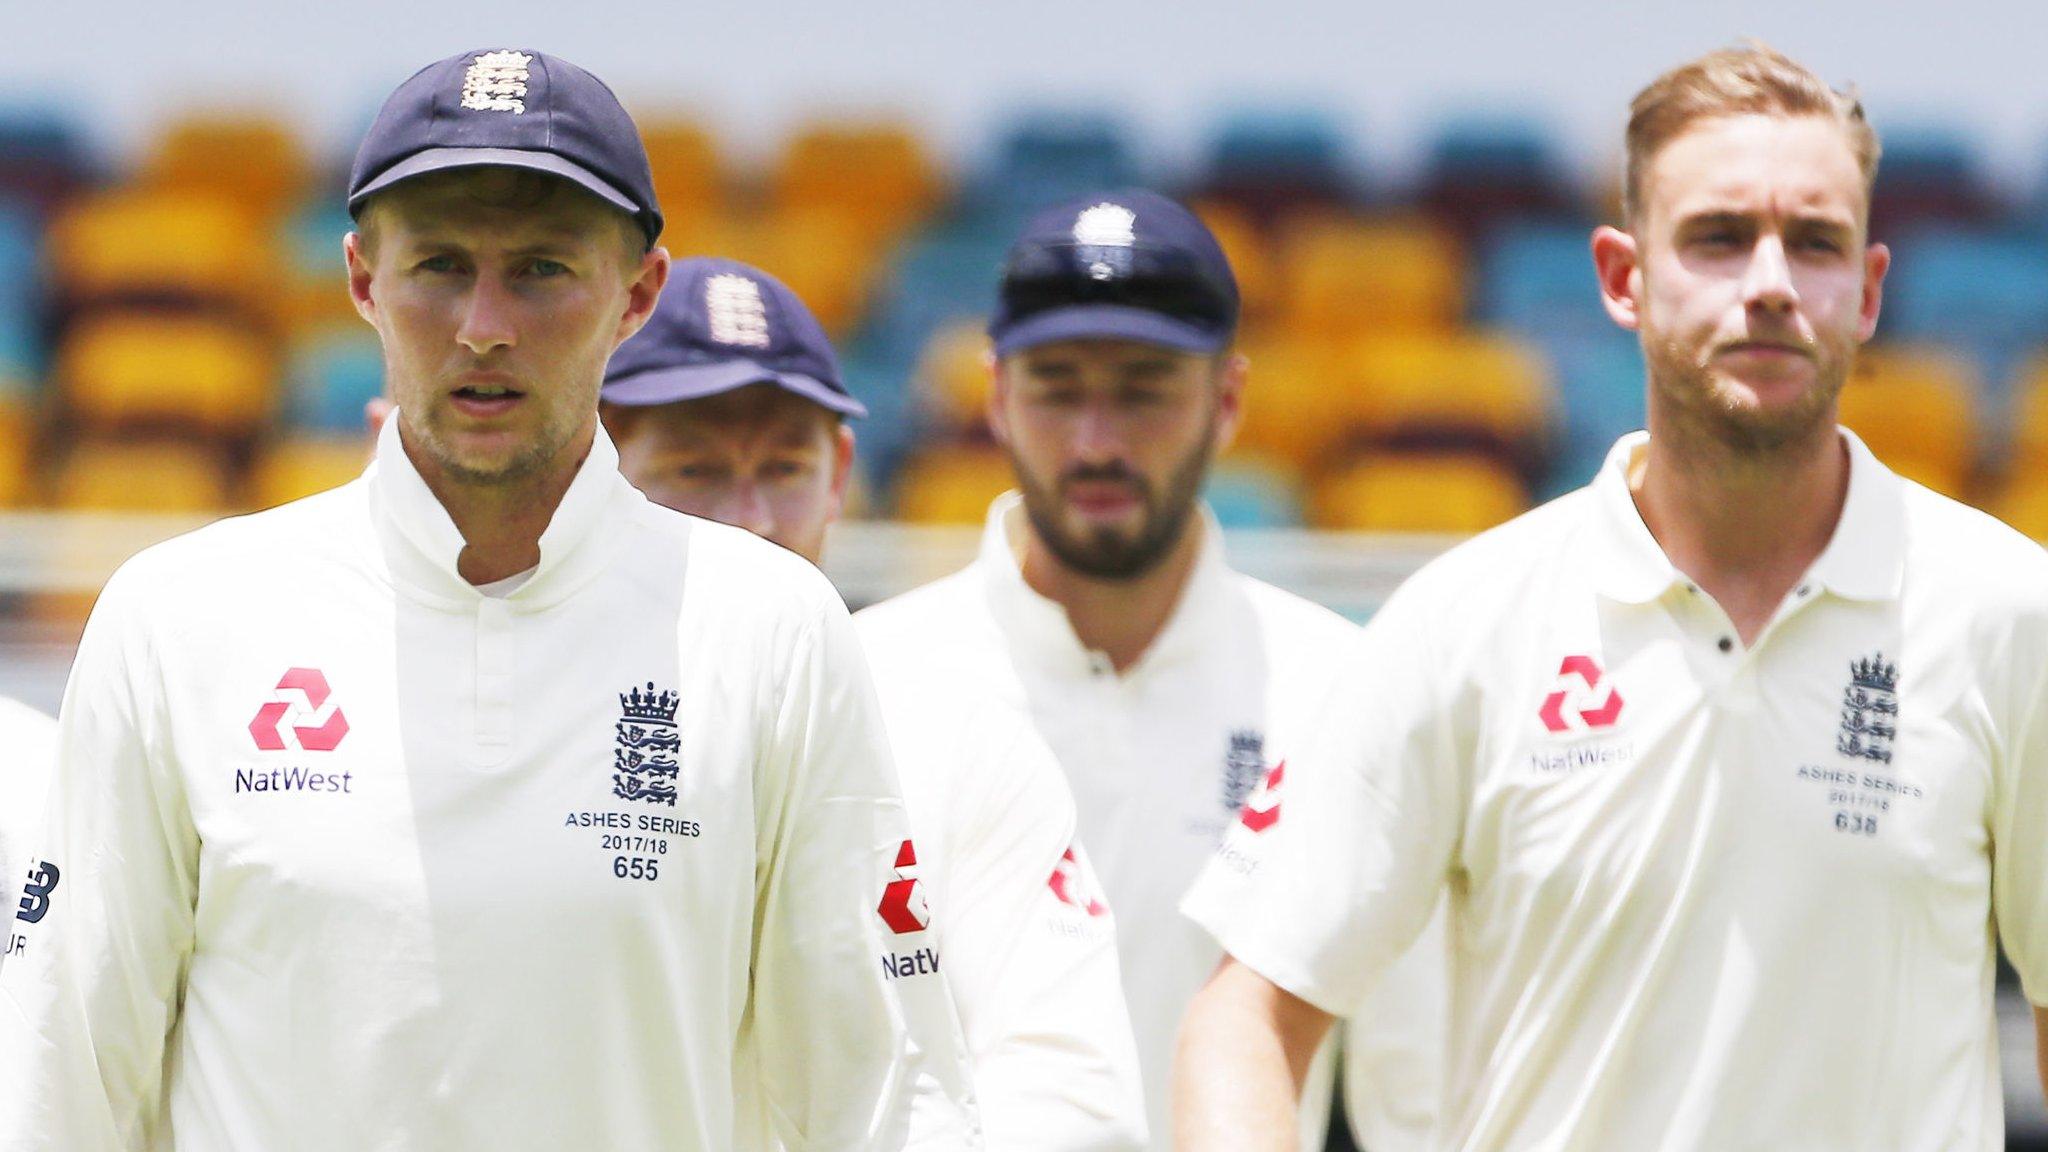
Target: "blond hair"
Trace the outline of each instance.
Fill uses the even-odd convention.
[[[1658,151],[1694,124],[1705,119],[1755,114],[1786,117],[1811,116],[1831,118],[1844,130],[1864,177],[1866,198],[1873,187],[1880,155],[1880,143],[1854,91],[1837,92],[1808,69],[1766,45],[1754,41],[1713,52],[1666,72],[1633,98],[1626,136],[1626,163],[1622,201],[1623,219],[1633,224],[1640,209],[1643,174]]]

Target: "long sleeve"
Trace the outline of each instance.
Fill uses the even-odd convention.
[[[1005,725],[991,709],[975,728],[978,750],[962,750],[954,805],[968,818],[957,821],[952,879],[944,924],[951,981],[973,1054],[976,1089],[991,1148],[1011,1152],[1123,1152],[1146,1147],[1147,1133],[1137,1055],[1121,982],[1113,915],[1075,834],[1074,801],[1049,750],[1022,724]]]
[[[929,915],[905,850],[911,838],[871,680],[843,607],[833,598],[797,645],[759,777],[758,887],[750,1018],[763,1107],[770,1126],[790,1152],[895,1149],[906,1146],[914,1080],[911,1040],[894,984],[922,978],[919,972],[890,971],[898,956],[929,946]]]
[[[4,1075],[5,1106],[0,1108],[0,1147],[15,1152],[60,1148],[72,1152],[107,1152],[153,1147],[164,1110],[166,1053],[193,944],[199,846],[173,758],[165,745],[151,658],[133,594],[140,578],[115,576],[85,630],[61,710],[55,768],[42,821],[30,839],[37,862],[13,918],[13,952],[0,972],[0,1075]]]

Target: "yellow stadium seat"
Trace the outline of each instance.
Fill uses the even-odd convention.
[[[2024,468],[2048,469],[2048,354],[2036,359],[2021,376],[2017,401],[2017,426],[2012,447],[2014,456]]]
[[[86,441],[72,446],[58,466],[50,485],[53,506],[66,510],[89,510],[149,513],[203,513],[235,510],[230,471],[217,449],[187,441],[107,442]]]
[[[2048,462],[2042,462],[2013,476],[1990,509],[2011,526],[2034,539],[2048,546]]]
[[[1279,298],[1279,271],[1271,246],[1250,216],[1237,206],[1220,201],[1205,201],[1193,205],[1195,211],[1216,237],[1230,264],[1238,284],[1243,315],[1247,323],[1256,323],[1271,315]]]
[[[1011,467],[1001,450],[988,445],[959,445],[927,449],[913,457],[898,476],[896,500],[897,519],[912,523],[929,524],[982,524],[994,499],[1015,485]]]
[[[18,507],[28,503],[32,476],[32,457],[35,441],[32,415],[24,404],[10,401],[0,401],[0,508]]]
[[[793,135],[785,148],[773,178],[775,201],[781,208],[835,207],[853,214],[870,233],[892,238],[917,223],[934,208],[942,192],[938,171],[914,131],[903,125],[851,121],[818,123]]]
[[[1326,475],[1313,489],[1308,506],[1312,525],[1323,529],[1399,533],[1475,533],[1503,523],[1528,508],[1528,495],[1513,471],[1487,456],[1468,454],[1391,454],[1366,457]]]
[[[713,256],[739,260],[760,268],[784,281],[812,311],[827,334],[837,340],[850,332],[865,306],[881,248],[877,240],[849,213],[822,206],[807,206],[747,217],[714,211],[670,222],[663,242],[678,256]]]
[[[279,121],[250,116],[195,116],[173,123],[157,140],[142,171],[142,183],[151,188],[222,196],[237,203],[259,220],[275,220],[291,209],[312,182],[304,150],[289,126]]]
[[[1286,224],[1282,230],[1283,280],[1282,323],[1299,339],[1337,339],[1382,332],[1447,331],[1459,324],[1463,306],[1462,254],[1454,237],[1440,226],[1421,219],[1366,221],[1342,217],[1314,216]]]
[[[1875,455],[1894,470],[1949,496],[1961,497],[1967,489],[1975,464],[1976,440],[1970,400],[1974,391],[1969,367],[1958,357],[1939,349],[1920,347],[1871,348],[1861,353],[1841,395],[1839,420],[1865,441]]]
[[[1344,436],[1346,411],[1337,361],[1337,350],[1324,342],[1287,339],[1253,331],[1238,343],[1239,351],[1248,358],[1247,381],[1243,397],[1243,418],[1237,439],[1240,447],[1289,462],[1298,469],[1314,470]]]
[[[53,221],[47,239],[47,256],[57,296],[73,303],[113,296],[176,296],[238,304],[259,316],[272,316],[280,306],[289,272],[271,232],[258,225],[246,210],[230,199],[198,192],[112,192],[77,201]]]
[[[367,437],[332,437],[294,436],[271,445],[259,457],[250,483],[254,507],[272,507],[350,483],[364,472],[372,450]]]
[[[1454,442],[1489,446],[1521,460],[1533,457],[1547,444],[1557,407],[1547,363],[1536,349],[1510,338],[1476,333],[1438,334],[1411,333],[1373,337],[1359,341],[1342,355],[1336,389],[1342,408],[1341,422],[1352,437],[1373,442]]]
[[[717,142],[706,126],[693,120],[659,116],[639,119],[657,197],[670,227],[718,210],[724,195],[722,169]]]
[[[269,341],[233,324],[197,316],[103,313],[81,322],[65,338],[57,353],[55,374],[71,414],[91,424],[106,427],[137,423],[187,425],[227,435],[246,433],[263,423],[275,408],[279,392],[278,369]]]
[[[985,432],[992,383],[987,361],[989,342],[982,324],[963,320],[940,329],[930,337],[921,354],[914,385],[923,407],[955,432],[974,435]]]

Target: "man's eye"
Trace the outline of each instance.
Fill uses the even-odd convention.
[[[434,255],[419,262],[418,268],[423,271],[438,273],[454,272],[459,270],[459,265],[454,257],[446,255]]]
[[[529,271],[536,276],[545,277],[551,277],[566,274],[569,270],[567,266],[558,261],[546,259],[535,259],[529,266]]]

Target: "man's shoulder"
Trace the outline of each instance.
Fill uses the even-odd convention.
[[[1589,561],[1583,551],[1588,520],[1594,509],[1595,493],[1584,488],[1560,496],[1504,523],[1456,543],[1423,564],[1403,582],[1388,605],[1430,605],[1432,610],[1455,606],[1450,619],[1478,622],[1503,612],[1527,615],[1527,593],[1533,581],[1548,581]]]
[[[741,615],[796,609],[807,613],[842,603],[836,590],[812,562],[741,528],[678,512],[648,500],[637,512],[634,527],[642,536],[633,551],[661,581],[675,578],[670,564],[679,565],[686,596],[694,589],[703,597],[702,603],[718,605],[720,613]]]
[[[184,596],[199,592],[208,600],[233,597],[240,588],[277,581],[293,570],[341,556],[362,557],[366,552],[368,523],[364,484],[359,480],[331,490],[259,512],[225,518],[145,548],[120,565],[103,594],[144,596],[153,591]]]
[[[1944,597],[1963,597],[1970,604],[1992,611],[2018,611],[2035,618],[2048,619],[2048,548],[1985,512],[1908,481],[1904,482],[1907,581],[1916,583],[1925,580],[1928,592]]]
[[[21,752],[25,743],[34,749],[54,739],[56,720],[48,714],[10,697],[0,696],[0,746],[9,750],[11,754]]]
[[[957,572],[862,609],[854,617],[864,642],[877,645],[942,642],[961,636],[961,630],[988,621],[989,613],[976,562]]]

